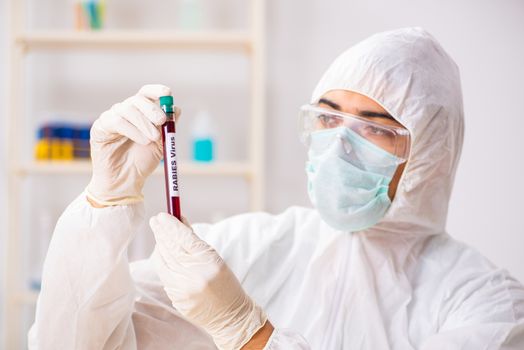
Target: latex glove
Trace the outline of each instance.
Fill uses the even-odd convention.
[[[156,245],[152,257],[154,267],[162,282],[165,290],[173,305],[179,312],[195,324],[205,329],[213,338],[219,349],[239,349],[248,342],[257,331],[265,324],[267,317],[264,311],[246,294],[236,277],[215,250],[197,236],[186,222],[182,223],[172,216],[165,213],[161,213],[150,219],[150,225],[155,235]]]
[[[134,203],[143,200],[142,189],[146,178],[154,171],[162,157],[161,131],[160,126],[166,121],[166,117],[158,103],[159,96],[171,95],[170,89],[162,85],[144,85],[137,94],[120,103],[115,104],[95,121],[91,129],[91,138],[92,178],[86,190],[89,199],[101,205],[124,205]],[[176,110],[174,114],[179,115],[181,110]]]

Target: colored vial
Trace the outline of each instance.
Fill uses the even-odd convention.
[[[179,188],[178,167],[176,144],[176,132],[174,102],[172,96],[162,96],[159,100],[160,105],[166,116],[166,121],[162,126],[162,140],[164,165],[165,185],[166,196],[168,213],[181,220],[181,214]]]
[[[61,145],[61,129],[58,124],[52,124],[51,127],[50,150],[50,159],[53,160],[60,160],[62,156]]]
[[[74,128],[73,138],[74,152],[74,159],[85,159],[90,157],[90,126],[85,126],[81,125]]]
[[[60,134],[60,160],[74,160],[74,152],[73,133],[73,129],[69,124],[64,124],[59,128],[61,129]]]
[[[37,134],[37,141],[34,148],[34,156],[36,160],[50,160],[51,147],[50,142],[51,130],[49,126],[43,125],[38,129]]]

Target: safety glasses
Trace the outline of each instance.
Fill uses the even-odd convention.
[[[300,121],[301,139],[304,144],[309,146],[311,133],[322,130],[343,127],[345,127],[353,131],[359,136],[385,151],[395,156],[404,160],[408,159],[410,144],[410,138],[409,131],[403,128],[394,126],[386,125],[358,116],[350,114],[322,108],[315,105],[305,105],[300,108]]]

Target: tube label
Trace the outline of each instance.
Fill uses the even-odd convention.
[[[165,148],[165,152],[167,159],[164,160],[166,163],[168,174],[169,193],[170,197],[178,197],[179,195],[178,179],[177,166],[176,152],[175,143],[175,133],[166,133]]]

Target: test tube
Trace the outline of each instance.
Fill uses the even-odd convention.
[[[160,99],[160,105],[167,118],[166,122],[162,126],[162,135],[164,164],[164,170],[166,191],[167,207],[168,213],[181,220],[181,215],[179,191],[178,174],[175,141],[176,128],[175,123],[174,104],[172,96],[162,96]]]

